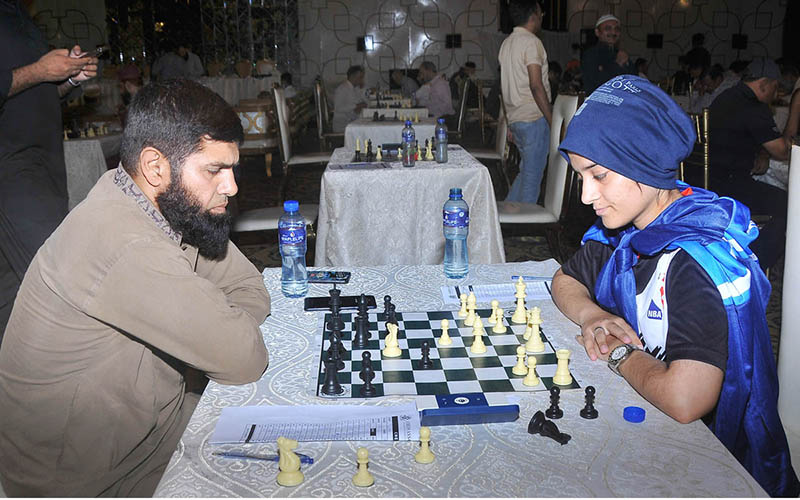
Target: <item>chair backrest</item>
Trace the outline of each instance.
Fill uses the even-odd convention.
[[[286,101],[283,89],[277,88],[273,88],[272,93],[274,101],[274,106],[280,138],[279,145],[282,158],[284,164],[288,164],[289,159],[291,156],[291,139],[288,118],[286,112]]]
[[[271,74],[274,70],[274,65],[272,61],[268,59],[261,59],[256,62],[256,75],[267,75]]]
[[[315,112],[318,134],[319,139],[324,137],[324,135],[326,122],[324,112],[325,114],[325,109],[324,96],[321,82],[317,81],[314,86]]]
[[[550,133],[550,140],[544,208],[559,220],[565,214],[569,174],[569,167],[567,162],[559,152],[558,147],[566,130],[578,107],[579,96],[558,95],[553,106]]]
[[[269,113],[272,106],[263,103],[257,104],[243,104],[241,103],[233,108],[239,117],[245,134],[245,140],[262,139],[272,135],[270,129],[270,118]]]
[[[507,145],[508,127],[508,123],[506,119],[503,107],[501,107],[498,117],[496,131],[495,151],[505,160],[507,159],[508,151]]]
[[[679,175],[682,181],[687,182],[686,173],[687,167],[698,168],[702,169],[703,189],[709,189],[710,166],[709,145],[710,136],[709,131],[709,108],[704,108],[702,113],[690,113],[689,115],[693,122],[697,138],[694,149],[686,159],[680,163]]]
[[[465,118],[467,106],[467,96],[469,89],[470,84],[471,84],[469,79],[465,77],[463,84],[462,83],[461,99],[457,116],[458,117],[457,124],[457,133],[462,134],[463,132]]]
[[[796,381],[796,364],[800,351],[800,307],[800,259],[788,257],[800,254],[800,195],[788,196],[786,239],[786,256],[783,275],[782,318],[777,370],[779,383],[783,383],[778,398],[778,409],[787,432],[800,437],[800,419],[796,419],[800,412],[800,392],[789,385]],[[800,146],[791,146],[788,193],[800,193]],[[797,454],[799,449],[793,448],[793,453]]]

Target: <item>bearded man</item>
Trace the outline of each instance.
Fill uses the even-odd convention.
[[[259,327],[269,312],[269,297],[260,274],[229,240],[231,218],[226,209],[227,199],[238,192],[232,169],[239,161],[238,145],[244,137],[238,117],[220,96],[200,84],[180,79],[144,86],[132,100],[121,146],[121,165],[100,178],[85,200],[71,212],[35,255],[15,301],[0,354],[0,480],[9,496],[151,496],[184,430],[193,409],[185,393],[184,372],[188,367],[202,371],[211,379],[224,384],[243,384],[258,380],[266,369],[269,358]]]

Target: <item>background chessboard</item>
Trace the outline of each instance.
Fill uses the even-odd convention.
[[[391,395],[437,395],[482,392],[529,392],[546,391],[555,385],[552,380],[557,364],[554,348],[542,327],[541,336],[546,348],[543,353],[528,355],[537,359],[536,372],[542,382],[533,388],[522,385],[523,376],[514,375],[511,371],[517,360],[516,348],[525,342],[522,337],[527,326],[511,324],[509,311],[503,320],[509,330],[503,334],[496,334],[486,320],[490,315],[491,309],[482,309],[477,311],[483,320],[486,333],[483,337],[488,352],[481,354],[470,353],[470,348],[473,340],[472,327],[465,326],[457,311],[396,312],[399,327],[398,338],[402,356],[395,358],[385,358],[380,354],[384,344],[386,314],[369,312],[370,341],[365,349],[352,349],[355,313],[341,313],[344,326],[341,339],[347,351],[344,356],[344,368],[338,372],[338,380],[345,390],[343,394],[336,396],[325,395],[320,391],[325,377],[322,359],[330,344],[325,326],[330,319],[330,313],[326,313],[319,326],[319,346],[315,361],[318,371],[313,390],[317,396],[329,398],[361,398],[360,391],[363,381],[359,378],[363,351],[370,351],[375,377],[372,381],[378,396]],[[422,343],[427,339],[434,368],[425,370],[418,369]],[[447,318],[450,323],[448,333],[453,341],[451,345],[438,347],[438,339],[441,334],[440,321]],[[580,382],[571,369],[573,383],[569,386],[558,386],[563,390],[580,388]]]

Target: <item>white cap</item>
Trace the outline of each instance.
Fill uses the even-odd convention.
[[[602,23],[612,20],[616,21],[621,24],[620,20],[615,16],[612,14],[607,14],[605,15],[600,17],[597,21],[595,25],[595,28],[599,27]]]

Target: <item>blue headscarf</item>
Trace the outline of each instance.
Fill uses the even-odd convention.
[[[800,484],[792,468],[788,445],[777,409],[778,383],[765,311],[770,292],[770,285],[748,246],[759,234],[747,207],[738,202],[698,188],[691,188],[688,194],[670,204],[655,220],[642,230],[631,226],[618,232],[605,229],[600,218],[585,234],[583,241],[594,240],[614,247],[613,253],[600,272],[595,287],[597,301],[613,313],[623,318],[638,332],[635,279],[633,269],[640,255],[652,256],[664,251],[683,249],[699,263],[718,288],[728,320],[728,357],[715,417],[710,427],[719,439],[771,496],[799,496]],[[645,116],[660,123],[672,121],[660,137],[642,137],[653,132],[651,128],[627,127],[623,130],[614,129],[611,125],[597,124],[598,115],[585,112],[595,106],[590,104],[572,121],[560,150],[575,152],[632,179],[657,187],[666,186],[688,189],[688,185],[674,179],[673,161],[680,161],[687,134],[675,131],[683,125],[669,117],[654,118],[677,104],[656,105],[661,111],[649,109]],[[642,92],[663,94],[638,100],[642,103],[662,102],[669,97],[656,87],[637,81],[634,85]],[[637,77],[623,75],[604,84],[608,96],[630,91],[608,85],[615,81],[632,80]],[[649,144],[646,155],[634,161],[627,158],[643,148],[640,144]],[[614,111],[610,123],[623,122]],[[610,160],[618,162],[612,167],[602,162]],[[649,163],[660,159],[667,164]],[[673,176],[667,184],[668,174]]]

